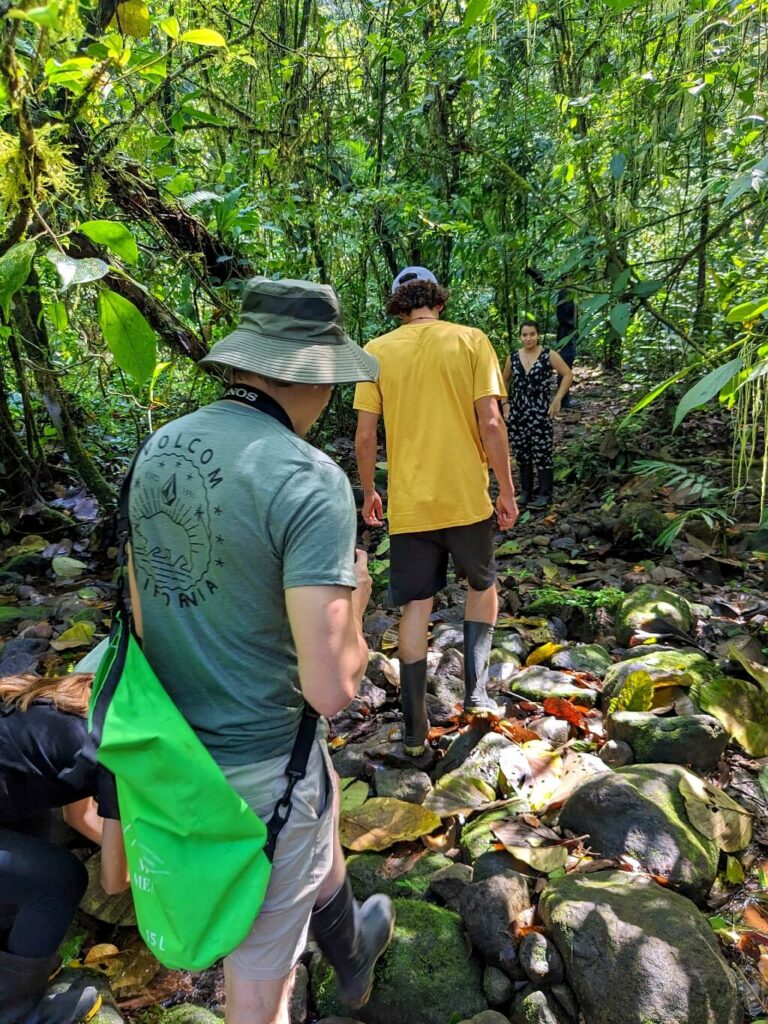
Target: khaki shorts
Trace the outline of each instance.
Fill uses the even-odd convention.
[[[290,972],[305,948],[311,914],[320,887],[331,868],[334,842],[333,789],[335,778],[326,742],[323,738],[316,740],[310,755],[306,776],[294,789],[292,811],[278,838],[271,876],[262,908],[246,938],[226,959],[225,963],[242,979],[252,981],[277,980]],[[232,786],[265,822],[270,818],[275,804],[285,791],[287,780],[284,773],[288,760],[287,756],[259,763],[237,766],[222,766],[222,770]]]

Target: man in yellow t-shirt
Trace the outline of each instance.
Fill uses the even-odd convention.
[[[494,535],[493,507],[488,494],[488,465],[494,471],[501,489],[495,510],[500,529],[510,529],[519,517],[510,469],[507,434],[497,401],[506,394],[497,357],[487,337],[480,330],[439,319],[449,294],[426,267],[408,267],[395,278],[386,312],[401,319],[402,326],[364,346],[381,364],[378,382],[358,384],[353,405],[358,412],[356,443],[357,463],[364,494],[363,518],[371,526],[382,525],[384,507],[374,485],[378,419],[383,414],[387,448],[390,549],[390,595],[393,603],[403,606],[400,630],[401,699],[405,723],[403,743],[408,755],[423,754],[429,727],[426,710],[426,662],[428,627],[435,594],[445,586],[449,553],[459,573],[468,577],[468,593],[464,624],[465,712],[479,714],[499,711],[487,694],[488,662],[498,605],[493,547]]]

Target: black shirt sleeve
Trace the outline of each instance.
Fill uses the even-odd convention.
[[[96,800],[100,816],[105,819],[120,820],[115,776],[100,764],[97,769],[96,792]]]

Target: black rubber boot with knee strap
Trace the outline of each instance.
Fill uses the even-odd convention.
[[[383,894],[375,894],[360,905],[355,899],[348,876],[343,885],[325,905],[312,913],[311,928],[318,945],[335,972],[341,1001],[352,1010],[367,1004],[373,986],[375,965],[388,946],[394,930],[395,912],[391,899]]]

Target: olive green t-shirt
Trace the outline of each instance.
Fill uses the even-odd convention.
[[[356,514],[350,485],[338,465],[274,418],[258,410],[221,400],[165,426],[149,440],[136,465],[130,491],[131,543],[143,623],[143,648],[154,671],[212,756],[223,766],[258,762],[291,752],[303,706],[295,651],[283,596],[286,588],[319,585],[355,586],[354,561]]]

